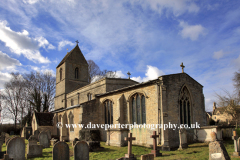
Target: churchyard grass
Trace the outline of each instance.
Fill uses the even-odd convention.
[[[193,144],[190,144],[188,148],[181,151],[176,150],[174,151],[162,151],[160,152],[164,154],[162,155],[164,156],[155,158],[155,160],[164,159],[190,159],[207,160],[209,155],[209,152],[208,143],[197,143]],[[105,148],[104,149],[103,151],[94,152],[90,152],[90,160],[114,160],[118,158],[123,157],[127,152],[127,146],[125,147],[121,147],[107,146],[106,147],[105,142],[101,142],[101,146]],[[141,155],[150,153],[152,149],[140,146],[133,146],[132,150],[134,154],[137,158],[139,160]],[[50,148],[47,148],[43,149],[43,157],[33,158],[29,160],[52,160],[52,151],[53,147],[51,145]],[[226,148],[230,157],[234,160],[236,159],[237,160],[237,158],[233,158],[231,157],[233,150],[234,152],[233,145],[233,141],[231,140],[227,140],[229,141],[224,141],[224,145]],[[70,160],[73,160],[73,148],[71,143],[67,142],[69,146],[70,152]],[[2,151],[6,151],[6,147],[5,142],[2,147]],[[25,139],[26,149],[26,155],[27,153],[27,145],[28,141],[26,140]]]

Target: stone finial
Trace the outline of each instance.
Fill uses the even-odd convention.
[[[183,65],[183,61],[180,66],[182,69],[182,73],[184,73],[184,70],[185,66]]]
[[[79,42],[78,41],[78,40],[74,41],[77,43],[77,46]]]

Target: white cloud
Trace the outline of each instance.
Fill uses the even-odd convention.
[[[123,71],[116,71],[116,76],[119,78],[126,78],[127,76],[126,75],[121,72]]]
[[[224,50],[219,50],[221,51],[217,51],[213,53],[213,58],[218,59],[222,58],[222,57],[227,53],[222,51]]]
[[[4,84],[10,80],[11,78],[11,74],[7,73],[0,72],[0,88],[4,88]]]
[[[153,66],[147,65],[147,69],[145,75],[146,77],[141,78],[140,76],[136,77],[132,77],[131,79],[139,82],[145,82],[149,80],[157,79],[159,76],[164,75],[164,72],[163,71],[158,69],[158,68]]]
[[[206,30],[203,26],[199,25],[187,25],[189,24],[183,21],[180,21],[180,27],[182,27],[182,29],[180,33],[180,35],[184,38],[189,38],[193,41],[197,40],[200,35],[204,35],[206,34]]]
[[[59,51],[63,49],[62,48],[66,46],[67,45],[73,46],[76,44],[67,40],[62,40],[64,41],[59,42],[58,49]]]
[[[11,52],[12,52],[19,55],[23,55],[30,60],[35,62],[44,63],[48,63],[50,62],[49,59],[42,56],[38,49],[41,47],[45,48],[46,46],[50,45],[48,41],[44,38],[43,37],[39,37],[34,39],[29,37],[29,35],[28,31],[24,30],[21,32],[16,32],[10,29],[10,27],[7,27],[7,22],[5,21],[0,21],[0,40],[4,42],[6,45],[6,46],[10,48]],[[52,48],[52,46],[49,47]]]
[[[1,70],[9,68],[15,68],[15,66],[20,66],[21,64],[18,60],[10,57],[6,54],[0,51],[0,70]]]
[[[199,7],[196,4],[189,0],[155,0],[147,0],[149,1],[142,0],[140,4],[146,6],[150,6],[151,9],[159,13],[159,14],[163,14],[162,13],[164,9],[168,9],[168,11],[172,11],[175,16],[178,16],[184,13],[185,12],[195,13],[199,11]],[[136,1],[139,2],[139,0]],[[135,0],[134,2],[136,2]]]
[[[41,47],[45,48],[46,50],[46,48],[51,49],[55,49],[55,46],[54,46],[47,41],[44,37],[36,37],[38,38],[33,39],[38,42],[38,46]]]
[[[23,0],[24,3],[29,4],[34,4],[38,2],[40,0]]]

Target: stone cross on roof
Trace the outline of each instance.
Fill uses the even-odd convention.
[[[183,65],[183,61],[180,66],[181,68],[182,66],[182,73],[184,73],[184,70],[185,66]]]
[[[129,80],[130,78],[130,74],[131,76],[130,72],[126,73],[129,75]]]
[[[78,40],[74,41],[77,43],[77,46],[79,42],[78,41]]]
[[[132,138],[132,133],[129,133],[127,138],[126,136],[125,139],[127,142],[128,140],[128,154],[125,154],[125,157],[128,158],[133,158],[134,156],[135,155],[131,153],[132,151],[132,140],[135,140],[137,138],[133,137]]]
[[[150,152],[155,155],[153,156],[156,157],[163,155],[161,153],[160,154],[158,149],[157,151],[157,139],[159,136],[160,135],[156,135],[156,131],[153,131],[153,135],[150,136],[150,138],[153,138],[153,150]]]

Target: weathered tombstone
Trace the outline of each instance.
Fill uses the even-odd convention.
[[[41,145],[44,147],[42,148],[48,148],[50,146],[50,142],[48,136],[48,134],[44,131],[42,131],[39,135],[39,139],[38,137],[40,144]]]
[[[74,160],[89,160],[89,149],[88,144],[84,141],[79,141],[75,144],[74,149]]]
[[[42,145],[38,145],[37,142],[38,141],[37,137],[36,137],[33,135],[31,135],[28,140],[27,151],[27,158],[31,158],[40,157],[42,156],[42,151],[43,147]]]
[[[7,146],[7,150],[6,152],[9,156],[9,158],[11,158],[15,160],[25,160],[25,143],[23,139],[19,137],[16,137],[12,138],[9,142]]]
[[[6,146],[7,146],[11,139],[16,138],[14,137],[10,137],[6,138],[5,142]]]
[[[39,130],[36,130],[34,131],[34,135],[38,139],[39,138],[39,134],[40,134]],[[39,141],[39,140],[38,140]]]
[[[28,144],[33,145],[37,145],[37,141],[38,141],[36,137],[32,135],[31,135],[28,140]]]
[[[49,130],[44,131],[48,134],[48,139],[51,140],[51,131]]]
[[[180,141],[178,150],[182,150],[183,148],[187,148],[188,147],[187,140],[187,133],[185,128],[180,128],[179,131],[179,141]]]
[[[150,136],[150,138],[153,138],[153,150],[151,152],[154,156],[155,157],[161,156],[163,154],[159,153],[159,150],[157,148],[157,142],[156,138],[160,137],[158,136],[160,135],[156,135],[156,131],[153,131],[153,135]]]
[[[52,157],[53,155],[53,160],[69,160],[69,147],[67,143],[59,141],[60,142],[58,142],[54,145],[53,150]]]
[[[233,156],[240,156],[240,153],[238,147],[238,141],[237,143],[238,137],[236,131],[233,131],[233,135],[232,138],[234,141],[234,149]]]
[[[154,154],[147,154],[145,155],[141,155],[141,160],[154,160]]]
[[[10,135],[14,135],[14,131],[10,131]]]
[[[132,133],[129,133],[127,138],[126,136],[125,139],[127,142],[128,140],[128,154],[125,154],[125,157],[131,159],[132,160],[136,160],[136,158],[135,158],[133,153],[132,155],[132,140],[135,140],[137,138],[133,137],[132,138]]]
[[[227,151],[226,150],[226,149],[221,141],[215,141],[210,143],[209,144],[209,160],[230,160],[230,158]]]

